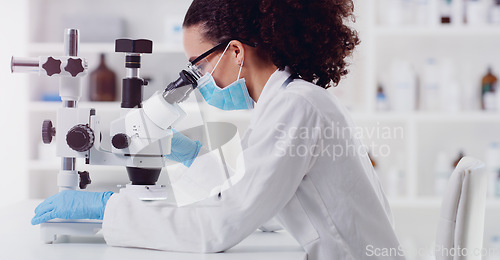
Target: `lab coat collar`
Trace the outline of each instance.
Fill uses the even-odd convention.
[[[261,94],[258,101],[256,103],[255,108],[262,106],[265,106],[266,103],[279,92],[286,80],[291,76],[291,71],[289,67],[285,67],[285,69],[283,70],[276,70],[270,77],[265,85]]]
[[[253,114],[250,123],[250,128],[253,128],[256,118],[260,118],[260,114],[264,111],[268,103],[283,90],[284,90],[283,85],[291,75],[290,69],[287,67],[285,67],[285,70],[276,70],[270,77],[266,83],[260,96],[258,100],[255,105]]]

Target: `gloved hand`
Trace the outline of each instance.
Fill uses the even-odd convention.
[[[171,144],[171,153],[164,156],[168,159],[179,162],[183,163],[185,166],[190,167],[196,157],[201,149],[202,145],[199,141],[193,141],[188,138],[174,129],[173,130],[173,136]]]
[[[72,190],[64,190],[48,198],[35,209],[35,215],[31,221],[32,225],[36,225],[55,218],[66,219],[103,219],[105,207],[108,200],[113,193],[114,192],[88,192]]]

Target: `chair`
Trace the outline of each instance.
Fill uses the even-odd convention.
[[[486,193],[487,187],[487,176],[485,171],[478,170],[485,165],[480,161],[470,157],[464,157],[460,161],[450,177],[442,203],[440,216],[437,230],[435,255],[437,260],[466,260],[481,259],[481,252],[483,240]]]

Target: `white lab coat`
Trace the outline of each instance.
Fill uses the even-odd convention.
[[[401,256],[388,257],[382,256],[383,252],[401,253],[398,240],[393,229],[392,214],[379,182],[378,178],[362,145],[355,135],[320,135],[317,130],[332,128],[338,133],[354,126],[345,108],[340,105],[337,99],[326,90],[298,78],[285,87],[282,86],[291,73],[278,70],[268,80],[256,105],[249,127],[242,140],[243,151],[236,172],[240,172],[241,180],[221,193],[187,207],[174,207],[161,202],[142,202],[125,194],[114,194],[107,203],[103,224],[103,232],[106,242],[112,246],[138,247],[172,251],[195,252],[221,252],[237,244],[264,223],[275,216],[289,233],[297,240],[307,253],[310,260],[355,259],[403,259]],[[199,170],[200,166],[207,169],[211,168],[209,157],[196,158],[189,170]],[[336,147],[338,155],[341,147],[345,149],[344,154],[336,156],[323,147]],[[349,149],[355,149],[360,152],[352,153]]]

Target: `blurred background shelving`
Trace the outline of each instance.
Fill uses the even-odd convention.
[[[480,94],[481,80],[490,65],[495,75],[500,75],[500,24],[488,23],[472,25],[463,21],[467,0],[452,0],[450,24],[441,24],[442,0],[355,0],[357,22],[353,25],[359,32],[361,43],[350,60],[350,73],[338,87],[329,89],[351,110],[353,119],[363,132],[363,139],[369,150],[394,212],[397,231],[404,246],[411,248],[429,247],[434,238],[441,197],[436,194],[436,165],[441,154],[445,154],[450,168],[461,152],[485,160],[486,151],[492,142],[500,142],[500,112],[480,110]],[[28,4],[28,56],[62,54],[62,30],[67,27],[82,28],[80,55],[88,59],[90,72],[97,67],[99,54],[105,52],[107,65],[116,73],[117,79],[124,78],[123,55],[114,53],[114,37],[146,38],[154,40],[154,53],[143,57],[141,75],[152,79],[145,91],[145,98],[176,78],[178,73],[187,63],[180,39],[179,25],[191,1],[171,0],[149,0],[140,2],[129,0],[25,0]],[[57,191],[55,179],[59,165],[57,161],[49,161],[51,148],[41,148],[40,125],[44,119],[54,119],[59,103],[42,101],[43,95],[57,93],[58,80],[29,75],[28,118],[29,152],[25,159],[28,165],[29,193],[30,198],[43,198]],[[398,68],[406,66],[417,90],[422,90],[429,64],[451,64],[454,81],[459,83],[441,86],[442,89],[457,88],[449,92],[456,94],[438,100],[439,109],[400,109],[394,104],[399,98],[393,86]],[[229,121],[238,126],[239,133],[243,135],[252,112],[222,112],[203,106],[204,118],[209,121]],[[125,171],[119,167],[95,167],[78,164],[88,168],[97,179],[94,183],[117,184],[127,181]],[[493,236],[500,236],[500,200],[492,197],[487,204],[487,229],[485,233],[485,247]],[[95,107],[98,113],[110,119],[119,113],[119,102],[88,102],[88,93],[84,89],[82,107]],[[110,28],[115,28],[112,35],[98,35],[99,30],[85,24],[91,18],[99,21],[109,21]],[[388,108],[380,110],[377,101],[378,87],[384,87]],[[445,106],[450,103],[459,104],[451,110]],[[82,80],[83,86],[88,86],[88,76]],[[416,107],[426,95],[420,95],[420,102],[413,100]],[[98,185],[92,189],[105,188]],[[407,259],[429,259],[416,257]]]
[[[396,229],[403,246],[409,249],[430,249],[434,240],[442,197],[435,192],[439,182],[437,173],[441,158],[445,155],[445,162],[451,163],[457,160],[460,152],[487,161],[487,150],[491,143],[500,141],[500,112],[496,111],[485,111],[480,108],[482,78],[490,67],[495,75],[500,74],[500,24],[494,23],[488,11],[499,7],[495,1],[477,1],[484,5],[482,20],[470,16],[471,9],[467,0],[442,1],[438,0],[375,0],[365,4],[365,12],[359,15],[366,19],[359,32],[365,39],[365,51],[360,54],[364,57],[367,97],[367,114],[353,114],[358,123],[369,121],[380,123],[397,122],[404,127],[405,140],[399,149],[391,143],[391,152],[402,153],[406,161],[401,170],[401,182],[394,181],[395,177],[386,169],[377,169],[385,190],[391,190],[395,183],[407,185],[394,196],[389,196],[395,217]],[[494,217],[500,215],[499,198],[489,196],[488,200],[484,244],[485,248],[496,246],[491,241],[500,234],[500,225]],[[397,93],[397,86],[404,84],[394,74],[408,72],[404,70],[394,70],[395,66],[406,66],[410,68],[411,83],[416,93],[411,94],[417,108],[413,109],[393,103],[395,99],[407,98]],[[438,107],[425,108],[426,86],[432,80],[439,84],[439,90],[432,93],[441,96],[437,99]],[[376,99],[378,87],[383,87],[390,107],[387,111],[380,111]],[[390,165],[394,164],[394,160],[389,156],[375,159]],[[444,81],[434,77],[440,77],[439,73],[450,73],[452,80]],[[434,259],[426,255],[410,254],[409,259]],[[443,23],[442,16],[450,16],[450,23]],[[435,69],[437,75],[429,75],[429,68]],[[367,142],[384,142],[384,140],[370,140]],[[450,4],[448,11],[445,4]]]

